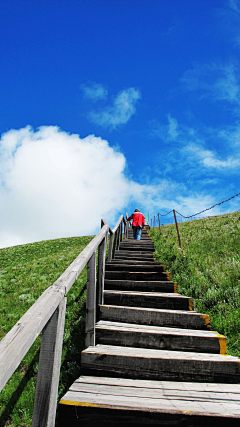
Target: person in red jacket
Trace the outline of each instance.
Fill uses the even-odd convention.
[[[135,209],[134,213],[126,220],[128,221],[133,220],[132,224],[133,232],[133,238],[136,240],[140,240],[141,238],[141,234],[142,228],[145,224],[145,218],[143,214],[141,213],[139,209]]]

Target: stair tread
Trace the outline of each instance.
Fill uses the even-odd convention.
[[[186,316],[198,316],[203,317],[201,316],[207,317],[205,316],[209,317],[208,315],[202,314],[195,311],[191,311],[179,310],[151,308],[133,307],[128,306],[110,305],[106,305],[102,304],[104,305],[100,305],[100,307],[105,307],[108,309],[112,308],[132,310],[136,311],[145,312],[152,312],[163,313],[178,314]]]
[[[130,291],[112,290],[104,290],[104,293],[109,294],[114,294],[119,295],[117,294],[130,295],[145,296],[149,296],[154,298],[159,297],[176,298],[180,298],[184,299],[186,298],[188,299],[192,297],[190,297],[184,296],[180,294],[176,293],[154,292],[148,292],[134,291]]]
[[[179,360],[205,361],[208,362],[220,362],[226,364],[236,364],[239,370],[239,358],[234,356],[228,355],[222,355],[211,353],[188,352],[167,350],[151,349],[132,347],[115,346],[100,344],[95,345],[97,346],[91,346],[84,350],[83,350],[82,354],[93,354],[106,355],[128,357],[134,357],[144,359],[150,359]]]
[[[158,333],[170,335],[180,335],[189,336],[208,337],[217,338],[222,337],[226,338],[222,335],[218,334],[219,333],[214,331],[200,330],[188,329],[168,327],[155,326],[147,325],[143,325],[128,323],[115,322],[111,321],[100,320],[96,325],[96,328],[106,328],[114,330],[131,331],[141,332]]]
[[[186,416],[201,415],[218,417],[227,415],[236,418],[240,418],[240,385],[234,384],[199,383],[183,382],[155,381],[143,380],[136,380],[116,378],[81,376],[78,380],[73,383],[69,390],[61,399],[60,405],[68,404],[66,405],[89,406],[107,408],[110,404],[112,409],[134,409],[134,411],[143,411],[178,414],[183,414]],[[192,410],[189,414],[189,406]]]

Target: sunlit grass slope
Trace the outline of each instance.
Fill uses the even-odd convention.
[[[182,251],[179,247],[175,224],[161,227],[161,232],[156,228],[149,231],[155,243],[156,253],[156,259],[164,262],[171,273],[171,279],[178,282],[178,293],[193,297],[195,310],[210,315],[212,329],[227,336],[227,353],[233,355],[240,356],[240,212],[228,214],[178,224],[182,246]]]
[[[0,249],[0,340],[5,335],[38,298],[47,287],[51,286],[54,282],[93,238],[92,236],[84,237],[68,238],[46,241],[3,249]],[[31,426],[31,417],[32,413],[40,344],[40,338],[38,338],[0,395],[0,426],[12,426],[16,427],[23,426]],[[60,397],[78,375],[80,371],[80,354],[84,347],[85,305],[85,299],[86,267],[67,295],[67,309],[65,327],[64,342],[59,393]]]

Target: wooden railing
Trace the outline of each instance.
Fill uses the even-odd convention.
[[[101,220],[101,230],[56,281],[53,285],[48,288],[6,335],[0,343],[0,392],[14,372],[42,330],[42,335],[36,388],[32,423],[32,427],[54,427],[55,423],[58,389],[64,329],[66,308],[66,295],[87,263],[87,291],[86,314],[86,346],[95,345],[95,324],[98,317],[98,308],[103,302],[105,263],[108,235],[110,233],[108,253],[108,260],[114,258],[115,250],[119,248],[124,226],[124,235],[126,235],[128,224],[122,214],[113,230],[109,226],[106,220]],[[96,255],[98,250],[98,261]]]

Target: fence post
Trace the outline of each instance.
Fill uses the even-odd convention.
[[[120,240],[121,226],[120,224],[117,231],[117,250],[119,250]]]
[[[175,221],[177,231],[179,243],[180,248],[183,248],[181,247],[181,243],[178,227],[177,220],[174,208],[173,210]]]
[[[55,423],[58,389],[61,360],[64,328],[67,297],[64,297],[43,330],[42,335],[41,346],[39,360],[39,367],[38,371],[33,414],[32,423],[32,427],[54,427]]]
[[[86,336],[85,343],[86,347],[95,345],[95,334],[96,312],[96,251],[94,251],[90,259],[87,264],[87,288],[86,311],[86,325],[85,330]]]
[[[123,220],[120,225],[120,242],[122,242],[123,238],[122,239],[123,229]]]
[[[116,248],[117,242],[117,231],[115,231],[113,245],[112,255],[112,259],[114,259],[115,255]]]
[[[97,305],[102,305],[103,303],[104,282],[105,270],[105,266],[106,246],[106,240],[108,236],[108,232],[106,234],[99,246],[98,251],[98,264],[97,285],[97,294],[98,292],[97,301]],[[104,224],[103,221],[101,221],[101,226],[102,228]]]
[[[109,242],[108,255],[108,261],[110,262],[112,259],[112,251],[113,239],[114,235],[110,230],[110,238]]]
[[[159,231],[160,229],[160,216],[158,212],[158,216],[159,226]]]
[[[151,219],[151,229],[152,227],[152,217]]]

